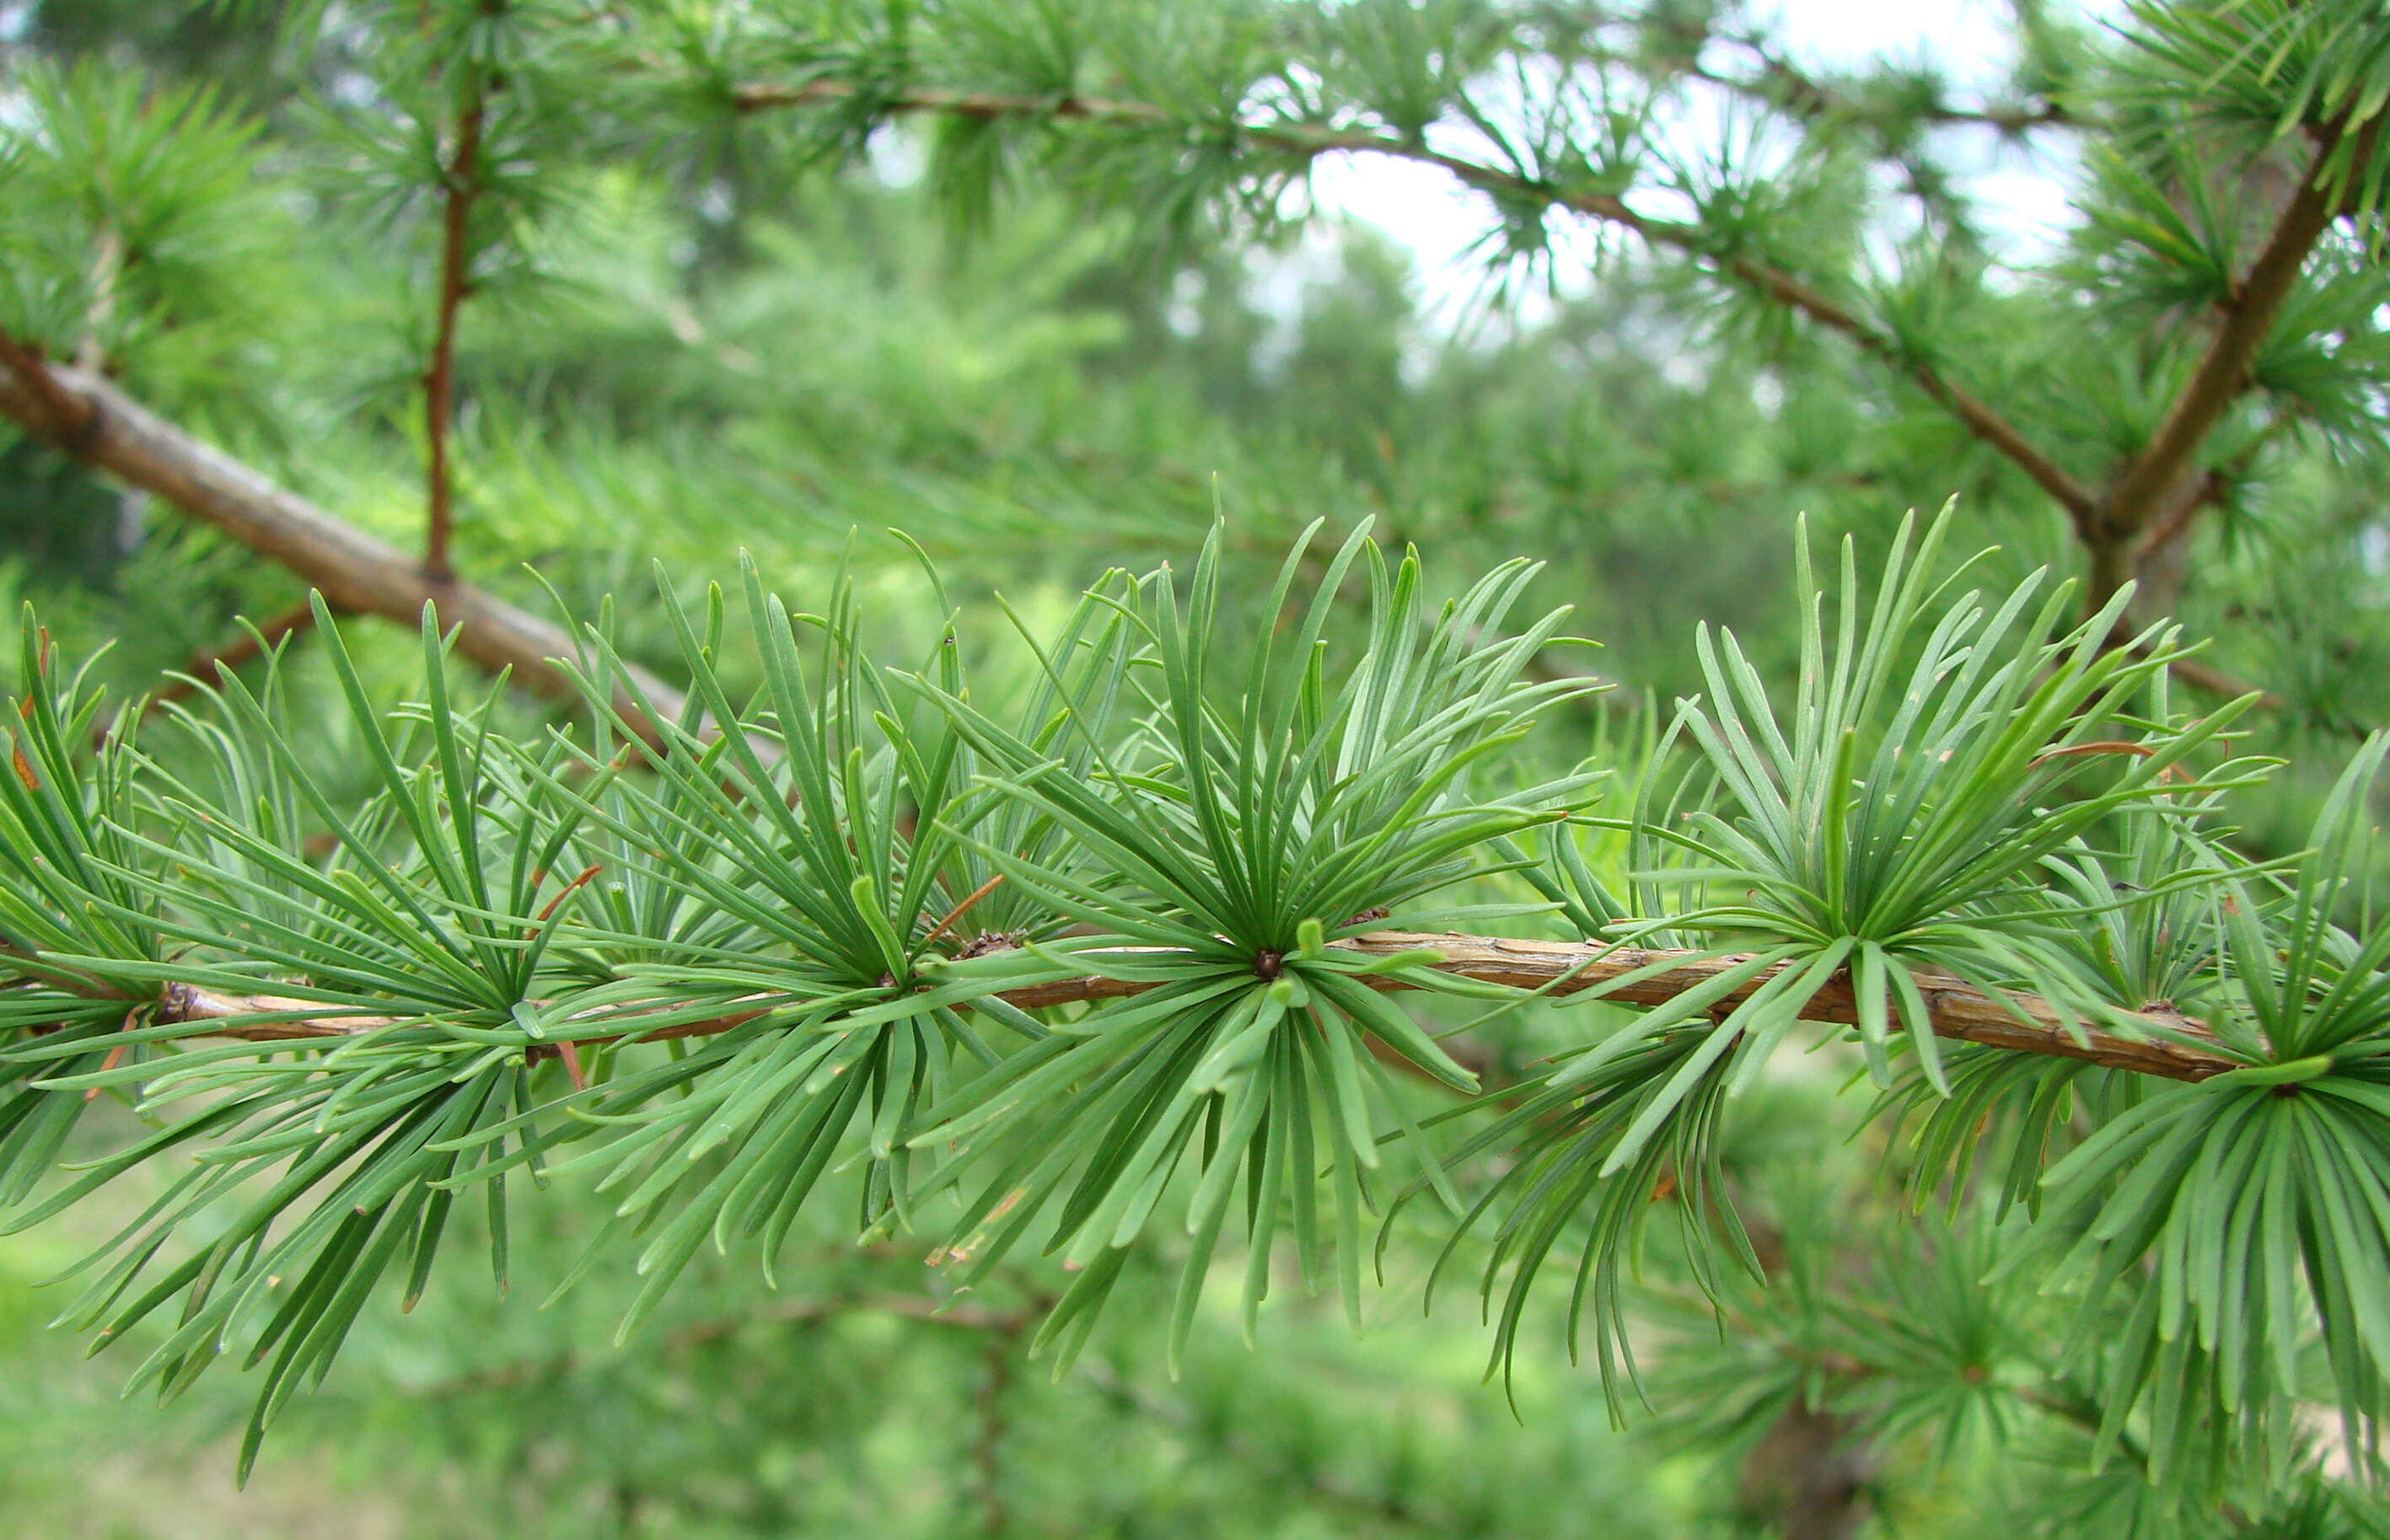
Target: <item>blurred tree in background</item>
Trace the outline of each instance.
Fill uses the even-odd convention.
[[[1697,622],[1732,626],[1756,679],[1792,689],[1804,666],[1791,548],[1799,510],[1819,552],[1852,535],[1872,585],[1908,510],[1958,498],[1949,533],[1915,557],[1937,579],[1984,547],[1974,580],[1996,595],[2047,566],[2080,578],[2080,611],[2141,689],[2108,737],[2233,785],[2229,819],[2165,849],[2088,825],[2037,879],[2035,945],[2083,920],[2101,1008],[2262,993],[2228,961],[2229,898],[2176,884],[2190,868],[2265,892],[2267,923],[2328,925],[2334,978],[2379,979],[2378,922],[2335,884],[2379,860],[2344,768],[2390,712],[2382,196],[2390,29],[2362,0],[2137,0],[2097,16],[2016,0],[1989,87],[1930,60],[1805,63],[1795,33],[1756,7],[1655,1],[0,0],[0,589],[117,695],[191,698],[221,664],[264,694],[267,649],[295,761],[336,800],[381,788],[359,701],[393,710],[426,688],[417,614],[461,622],[450,687],[512,668],[492,731],[534,746],[589,703],[546,660],[572,648],[551,616],[599,617],[667,716],[698,660],[675,631],[650,561],[693,616],[750,551],[765,582],[864,650],[930,655],[954,625],[983,704],[1035,698],[996,592],[1033,634],[1111,566],[1183,570],[1222,515],[1218,633],[1289,625],[1322,584],[1354,618],[1327,638],[1339,667],[1364,648],[1364,568],[1330,568],[1366,520],[1396,552],[1416,544],[1449,598],[1460,578],[1531,557],[1521,613],[1571,605],[1599,654],[1553,644],[1520,661],[1543,719],[1504,755],[1521,787],[1589,761],[1623,777],[1594,811],[1640,821],[1732,747],[1664,739],[1677,697],[1723,693]],[[1766,1288],[1655,1226],[1630,1309],[1648,1414],[1624,1381],[1572,1366],[1576,1314],[1555,1279],[1500,1340],[1510,1397],[1482,1384],[1486,1340],[1459,1302],[1411,1309],[1452,1227],[1392,1211],[1356,1340],[1334,1300],[1282,1287],[1245,1347],[1222,1284],[1204,1298],[1175,1379],[1159,1323],[1188,1252],[1173,1223],[1116,1264],[1115,1296],[1060,1379],[1027,1354],[1073,1274],[1027,1248],[957,1299],[932,1234],[824,1199],[785,1240],[774,1290],[708,1247],[659,1305],[600,1229],[604,1202],[570,1192],[521,1202],[495,1249],[524,1287],[494,1300],[475,1261],[423,1247],[434,1281],[403,1320],[378,1295],[337,1371],[284,1408],[245,1497],[224,1493],[253,1389],[175,1367],[176,1411],[115,1407],[116,1353],[90,1365],[42,1326],[86,1283],[33,1288],[176,1200],[172,1173],[145,1166],[0,1247],[0,1509],[26,1534],[2382,1534],[2375,1380],[2345,1337],[2390,1342],[2382,1289],[2319,1273],[2222,1305],[2137,1258],[2170,1247],[2257,1246],[2236,1219],[2130,1232],[2128,1258],[2059,1267],[2048,1226],[2114,1241],[2099,1213],[2037,1176],[2067,1150],[2116,1149],[2144,1077],[1955,1057],[1938,1102],[1914,1059],[1876,1066],[1847,1043],[1750,1084],[1697,1161],[1641,1186],[1690,1233],[1738,1211]],[[1318,212],[1322,168],[1378,166],[1477,223],[1480,284],[1454,315],[1387,237]],[[1458,1040],[1497,1129],[1531,1148],[1575,1105],[1546,1063],[1618,1007],[1511,1014]],[[1510,905],[1459,928],[1588,937],[1618,918],[1586,895],[1666,863],[1612,832],[1528,890],[1490,869],[1462,891]],[[0,1148],[9,1163],[98,1158],[161,1125],[110,1054],[59,1149]],[[2181,1314],[2247,1309],[2293,1322],[2273,1358],[2184,1367]],[[2031,232],[1998,204],[1995,171],[2023,159],[2063,184],[2062,228]],[[1763,946],[1750,918],[1689,923],[1642,944]],[[153,730],[143,743],[171,775],[203,776],[214,741]],[[770,661],[743,639],[704,655],[743,701]],[[1511,1150],[1449,1137],[1476,1191],[1513,1170]],[[1518,1260],[1488,1228],[1456,1242],[1458,1277]],[[1316,519],[1291,610],[1270,605],[1277,565]],[[1394,1091],[1406,1118],[1436,1118],[1456,1099],[1425,1081]],[[39,644],[0,663],[29,701],[47,687]],[[2221,1189],[2268,1177],[2228,1149],[2197,1178]],[[1438,997],[1419,1008],[1440,1035],[1488,1007]],[[2067,995],[2023,965],[1981,962],[1997,982]],[[533,1310],[595,1239],[597,1259],[560,1303]],[[311,860],[338,863],[318,822],[283,830]],[[2149,629],[2162,618],[2211,644],[2178,657]]]

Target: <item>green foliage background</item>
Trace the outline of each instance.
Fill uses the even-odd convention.
[[[407,547],[420,541],[443,150],[460,58],[505,82],[470,228],[471,293],[457,314],[459,571],[528,607],[608,614],[624,656],[686,678],[668,608],[647,597],[652,558],[689,610],[739,551],[793,605],[854,585],[859,639],[880,657],[919,659],[939,640],[944,608],[896,525],[933,558],[962,608],[980,703],[1015,704],[1037,687],[991,594],[1048,635],[1112,564],[1185,570],[1224,511],[1220,631],[1240,636],[1272,615],[1268,580],[1298,531],[1365,520],[1433,557],[1431,599],[1526,555],[1525,615],[1573,605],[1604,652],[1541,648],[1533,675],[1624,686],[1601,708],[1562,706],[1504,766],[1520,783],[1637,758],[1669,720],[1664,702],[1729,697],[1729,671],[1696,624],[1731,627],[1754,674],[1782,691],[1803,668],[1791,515],[1804,509],[1818,551],[1850,534],[1872,587],[1908,510],[1958,495],[1959,531],[1921,561],[1921,583],[1989,545],[1974,579],[1994,593],[2082,553],[2032,479],[1961,429],[1907,377],[1938,366],[2030,428],[2078,476],[2148,439],[2197,353],[2201,318],[2262,236],[2280,84],[2167,58],[2252,7],[2129,7],[2135,44],[2038,4],[2014,6],[2015,78],[1962,104],[1931,65],[1894,59],[1827,79],[1827,109],[1768,71],[1781,42],[1735,7],[636,5],[183,6],[170,0],[36,0],[0,10],[10,133],[1,324],[87,359],[174,420]],[[1483,1383],[1487,1334],[1448,1282],[1424,1320],[1414,1310],[1448,1231],[1402,1210],[1359,1338],[1282,1263],[1268,1307],[1241,1341],[1233,1243],[1171,1379],[1164,1329],[1187,1240],[1176,1226],[1128,1253],[1114,1298],[1058,1381],[1025,1359],[1044,1310],[1070,1278],[1023,1255],[927,1319],[952,1284],[917,1245],[856,1246],[842,1201],[806,1211],[776,1292],[705,1248],[626,1347],[607,1347],[641,1284],[622,1243],[560,1304],[533,1309],[583,1252],[598,1210],[519,1203],[501,1300],[472,1244],[451,1245],[413,1314],[375,1301],[322,1392],[299,1396],[267,1445],[247,1496],[224,1494],[253,1386],[226,1371],[199,1379],[173,1411],[113,1401],[133,1352],[90,1362],[41,1326],[71,1295],[34,1286],[131,1220],[158,1189],[148,1171],[0,1248],[0,1506],[21,1534],[1963,1535],[2382,1533],[2323,1425],[2272,1429],[2272,1460],[2171,1457],[2142,1420],[2093,1457],[2104,1388],[2071,1380],[2061,1348],[2078,1319],[2013,1263],[2022,1221],[1946,1197],[1957,1112],[1924,1151],[1861,1122],[1864,1055],[1778,1056],[1717,1151],[1717,1176],[1776,1282],[1766,1291],[1655,1226],[1633,1331],[1657,1415],[1612,1427],[1612,1402],[1548,1281],[1519,1318],[1508,1399]],[[2380,252],[2336,233],[2315,261],[2253,389],[2201,451],[2220,487],[2191,535],[2145,573],[2140,623],[2171,612],[2205,658],[2281,698],[2235,724],[2239,755],[2280,754],[2290,768],[2233,802],[2227,848],[2255,862],[2306,840],[2358,737],[2387,721]],[[1506,51],[1577,64],[1616,54],[1630,99],[1510,147],[1555,182],[1661,186],[1703,225],[1719,258],[1751,255],[1821,283],[1894,340],[1871,358],[1832,330],[1516,197],[1486,199],[1488,289],[1458,334],[1422,311],[1419,276],[1383,237],[1304,218],[1302,160],[1225,145],[970,115],[875,121],[867,95],[822,111],[741,110],[752,84],[874,77],[1060,101],[1076,90],[1151,101],[1201,124],[1240,70],[1276,58],[1338,62],[1289,88],[1403,132]],[[303,585],[19,435],[0,447],[0,595],[35,599],[63,652],[124,695],[289,609]],[[2049,261],[2011,266],[1974,175],[2000,135],[2077,142],[2081,218]],[[304,765],[339,795],[365,795],[370,760],[324,648],[294,645],[286,670]],[[384,706],[417,698],[424,654],[391,628],[344,625],[356,688]],[[1540,1014],[1483,1033],[1487,1081],[1520,1079],[1581,1035]],[[1665,139],[1711,70],[1747,83],[1714,142]],[[2379,109],[2380,32],[2355,16],[2332,82]],[[1684,943],[1734,945],[1754,922],[1734,905],[1672,912]],[[72,1151],[95,1158],[143,1126],[111,1097],[93,1104]],[[765,681],[765,659],[742,639],[716,664],[731,696]],[[558,718],[520,699],[493,707],[503,732]],[[2283,1374],[2326,1408],[2313,1344]],[[1439,1002],[1431,1028],[1458,1027],[1479,1007]],[[1411,1116],[1446,1104],[1406,1082]]]

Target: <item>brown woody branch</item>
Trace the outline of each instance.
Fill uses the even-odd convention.
[[[2095,609],[2130,579],[2139,536],[2164,511],[2209,430],[2252,382],[2255,364],[2312,250],[2342,210],[2343,192],[2325,184],[2324,168],[2340,143],[2345,125],[2337,122],[2319,130],[2307,173],[2281,212],[2257,257],[2221,303],[2222,321],[2156,431],[2101,495],[2092,521],[2092,567],[2085,602]],[[2363,128],[2349,175],[2359,175],[2378,136],[2379,119]]]
[[[457,627],[456,652],[489,671],[510,670],[515,683],[550,699],[578,699],[569,675],[553,661],[575,656],[575,640],[566,632],[466,583],[432,579],[419,564],[150,412],[109,381],[83,371],[45,362],[25,344],[0,332],[0,414],[59,445],[85,464],[143,489],[288,569],[318,590],[334,610],[373,614],[411,625],[419,623],[424,604],[434,604],[442,625]],[[682,708],[681,693],[642,670],[631,669],[638,687],[661,712],[675,714]],[[652,744],[655,729],[627,692],[617,691],[615,706],[624,721]]]
[[[435,333],[431,356],[424,378],[428,467],[428,523],[424,566],[429,576],[443,582],[454,577],[448,552],[453,521],[452,474],[447,454],[453,416],[455,343],[459,313],[469,291],[469,224],[472,206],[480,190],[478,161],[485,110],[478,73],[467,84],[458,112],[454,150],[443,173],[442,232]]]
[[[2146,1011],[2135,1017],[2139,1032],[2087,1024],[2072,1029],[2048,1002],[2023,993],[1997,998],[1948,976],[1923,974],[1917,978],[1936,1034],[1950,1040],[2088,1061],[2103,1067],[2191,1083],[2243,1066],[2199,1021],[2170,1010]],[[1421,949],[1438,955],[1431,969],[1460,978],[1563,995],[1597,990],[1606,999],[1646,1007],[1663,1005],[1728,971],[1742,958],[1577,943],[1386,930],[1330,944],[1346,956],[1378,960]],[[405,1018],[341,1016],[305,1000],[264,995],[225,996],[174,984],[165,990],[155,1019],[165,1023],[229,1022],[207,1034],[265,1043],[346,1037],[403,1023]],[[1024,1010],[1130,996],[1153,986],[1099,973],[1104,954],[1084,954],[1090,970],[1083,976],[1003,992],[998,997]],[[1820,991],[1804,1012],[1805,1020],[1852,1025],[1858,1020],[1857,996],[1845,975]],[[746,1011],[654,1031],[580,1039],[580,1043],[712,1035],[754,1020],[763,1012]],[[1771,976],[1765,972],[1725,996],[1715,1008],[1726,1011],[1755,991]],[[1388,992],[1418,987],[1396,978],[1371,975],[1365,981]],[[1673,962],[1663,970],[1622,985],[1626,975]],[[1130,949],[1148,961],[1158,949]],[[546,1044],[530,1051],[553,1053]]]

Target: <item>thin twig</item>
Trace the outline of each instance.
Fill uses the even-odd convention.
[[[473,207],[482,189],[481,157],[488,81],[478,60],[467,59],[462,66],[466,75],[459,90],[453,149],[442,175],[442,229],[435,330],[432,353],[425,376],[428,458],[428,523],[424,568],[429,578],[443,583],[454,578],[448,551],[453,524],[453,491],[448,443],[453,427],[454,358],[458,315],[470,291],[470,219]],[[492,19],[504,13],[508,0],[481,0],[482,15]]]
[[[80,366],[97,372],[108,362],[103,338],[114,315],[118,285],[124,265],[125,249],[122,235],[111,225],[101,229],[87,283],[92,296],[85,318],[85,333],[74,359]]]
[[[925,939],[921,944],[925,948],[947,933],[955,922],[1004,880],[1004,874],[998,872],[954,906]]]

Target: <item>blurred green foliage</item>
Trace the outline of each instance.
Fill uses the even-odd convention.
[[[1106,564],[1185,557],[1227,515],[1227,629],[1260,627],[1269,565],[1315,517],[1423,546],[1445,580],[1532,555],[1531,610],[1566,603],[1605,652],[1543,656],[1627,687],[1518,751],[1521,780],[1658,730],[1642,704],[1712,690],[1694,625],[1727,624],[1770,682],[1798,671],[1790,516],[1878,559],[1902,514],[1956,494],[1991,588],[2078,558],[2075,535],[2030,481],[1903,380],[1918,362],[1955,374],[2087,475],[2146,440],[2187,370],[2192,328],[2261,236],[2265,152],[2240,186],[2210,170],[2270,144],[2262,83],[2234,74],[2204,117],[2150,83],[2165,64],[2050,6],[2017,5],[2015,66],[1994,108],[2114,130],[2081,157],[2082,208],[2037,284],[2018,279],[1981,180],[2000,125],[1947,121],[1960,92],[1928,64],[1882,62],[1833,75],[1827,109],[1770,71],[1738,7],[1403,5],[1169,11],[1140,57],[1097,6],[950,6],[994,90],[1057,97],[1082,65],[1199,122],[1250,55],[1337,25],[1341,75],[1284,83],[1418,127],[1446,110],[1441,85],[1521,36],[1561,62],[1625,35],[1641,99],[1593,103],[1523,161],[1608,188],[1646,171],[1695,64],[1756,82],[1669,186],[1726,251],[1866,280],[1854,299],[1896,344],[1890,366],[1751,295],[1640,257],[1541,203],[1487,201],[1488,291],[1456,328],[1405,251],[1369,226],[1304,220],[1300,178],[1196,136],[1046,146],[1037,124],[736,111],[732,89],[889,59],[906,6],[522,6],[568,45],[521,70],[475,6],[26,0],[0,6],[0,90],[14,131],[0,221],[15,249],[1,317],[364,528],[412,547],[422,525],[422,376],[442,308],[435,262],[453,83],[423,60],[453,44],[501,76],[457,335],[458,568],[524,605],[610,612],[626,656],[677,666],[662,607],[638,599],[659,558],[690,599],[744,547],[782,593],[822,593],[846,557],[883,655],[919,656],[944,618],[894,525],[925,544],[962,599],[998,590],[1041,628]],[[2149,1484],[2136,1447],[2093,1461],[2099,1387],[2064,1380],[2062,1315],[2019,1279],[1980,1283],[2006,1234],[1981,1213],[1914,1219],[1876,1177],[1937,1178],[1879,1128],[1842,1140],[1862,1098],[1830,1055],[1749,1097],[1721,1167],[1778,1286],[1728,1285],[1724,1346],[1671,1225],[1645,1258],[1656,1421],[1615,1432],[1596,1375],[1569,1366],[1558,1299],[1529,1308],[1510,1405],[1489,1389],[1465,1300],[1409,1313],[1441,1236],[1400,1231],[1361,1339],[1287,1275],[1247,1351],[1222,1286],[1208,1296],[1176,1384],[1161,1341],[1184,1238],[1138,1251],[1083,1357],[1058,1384],[1022,1354],[1055,1277],[1009,1265],[939,1320],[945,1273],[813,1216],[780,1293],[707,1253],[629,1348],[600,1349],[637,1287],[626,1244],[553,1311],[533,1311],[596,1227],[589,1204],[520,1204],[513,1289],[495,1301],[455,1247],[412,1317],[378,1300],[324,1392],[295,1401],[246,1496],[225,1490],[250,1385],[214,1376],[166,1415],[116,1408],[120,1366],[40,1327],[65,1290],[34,1286],[140,1212],[137,1181],[0,1251],[0,1511],[24,1535],[1437,1535],[1843,1534],[1802,1519],[1934,1535],[2380,1533],[2320,1433],[2187,1508]],[[2242,728],[2293,768],[2235,812],[2251,854],[2296,851],[2357,731],[2387,723],[2380,259],[2355,237],[2331,243],[2252,396],[2204,453],[2231,477],[2152,588],[2224,666],[2282,698]],[[302,597],[300,582],[20,436],[0,443],[0,597],[33,597],[60,644],[130,694]],[[342,791],[369,778],[328,664],[302,644],[289,664],[312,767]],[[420,657],[411,638],[351,628],[362,674],[386,701],[408,692]],[[1504,1079],[1564,1046],[1541,1017],[1484,1034]],[[141,1127],[109,1101],[77,1136],[94,1155]],[[734,691],[758,684],[760,661],[735,642],[719,664]],[[1003,640],[983,605],[960,639],[976,661]],[[529,736],[548,715],[508,700],[497,719]],[[604,48],[630,36],[644,50],[636,80]]]

